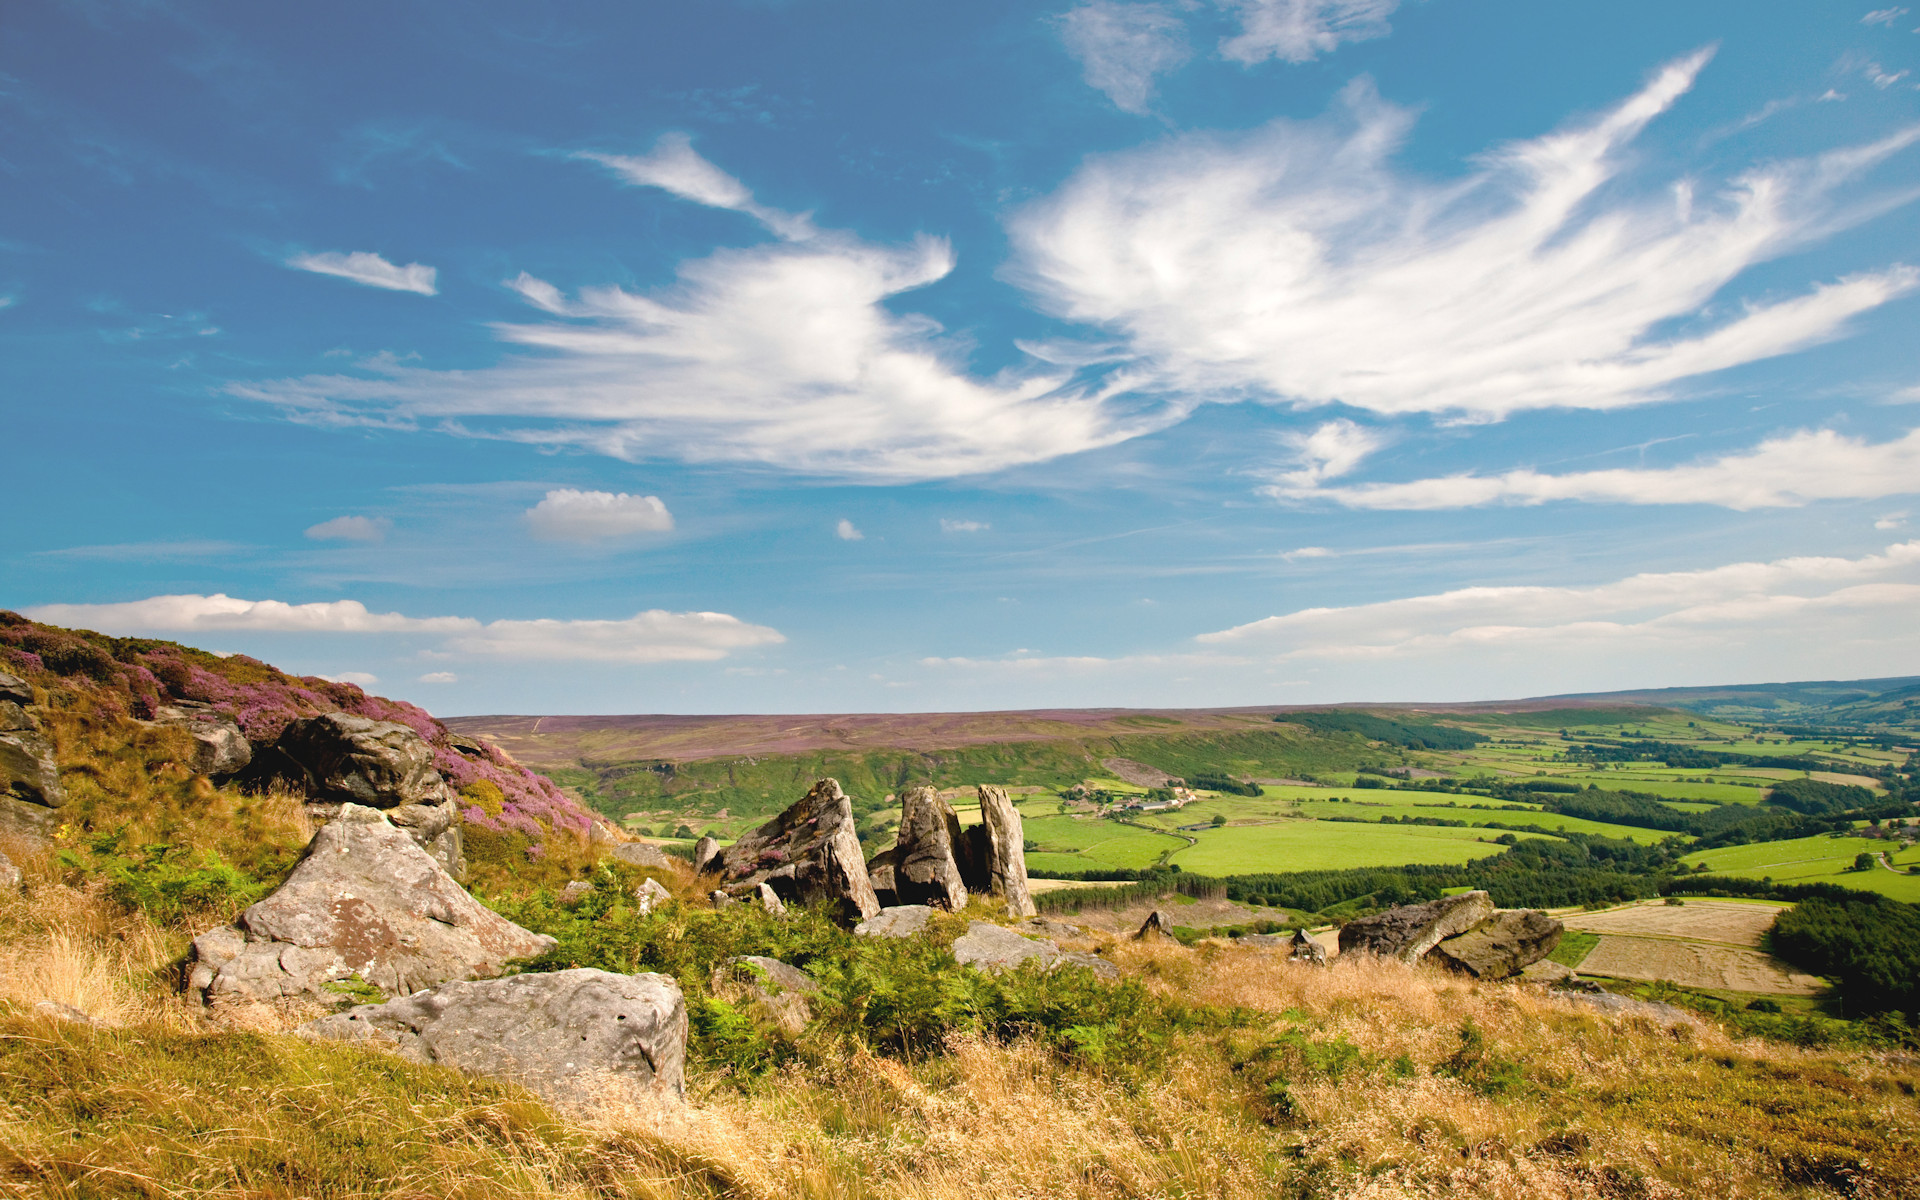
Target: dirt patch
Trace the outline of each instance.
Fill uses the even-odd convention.
[[[1568,914],[1562,918],[1565,927],[1594,933],[1694,940],[1751,948],[1759,947],[1776,914],[1786,906],[1689,900],[1678,906],[1657,902],[1600,912]]]
[[[1743,947],[1654,937],[1604,935],[1578,967],[1581,974],[1645,981],[1664,980],[1684,986],[1732,991],[1811,996],[1824,987],[1819,979],[1793,972],[1789,966],[1759,951]]]
[[[1119,881],[1087,881],[1028,878],[1029,893],[1036,894],[1068,889],[1102,889],[1125,886],[1129,884]]]
[[[1816,771],[1809,774],[1817,781],[1841,785],[1858,786],[1877,791],[1882,785],[1882,781],[1872,776],[1838,772]]]
[[[1101,760],[1101,766],[1117,778],[1137,786],[1156,788],[1166,786],[1171,777],[1166,771],[1125,758],[1112,757]]]

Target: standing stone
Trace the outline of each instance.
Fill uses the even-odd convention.
[[[881,908],[870,881],[856,831],[850,802],[835,779],[821,779],[798,803],[721,852],[722,890],[732,897],[754,895],[761,884],[769,884],[783,902],[809,905],[825,903],[840,905],[858,920],[875,915]]]
[[[1427,954],[1428,958],[1452,969],[1481,979],[1506,979],[1552,954],[1562,936],[1563,924],[1539,910],[1507,910],[1499,912],[1466,932],[1442,941]]]
[[[1163,910],[1155,909],[1149,913],[1143,923],[1133,936],[1133,940],[1172,940],[1173,921]]]
[[[591,968],[446,984],[380,1005],[364,1005],[305,1024],[299,1031],[305,1037],[386,1042],[411,1061],[452,1067],[475,1075],[519,1083],[563,1108],[585,1112],[607,1103],[683,1101],[688,1015],[681,990],[671,977],[660,974],[619,975]]]
[[[393,996],[448,981],[497,973],[509,959],[537,956],[556,945],[552,938],[527,931],[490,911],[467,894],[439,863],[378,811],[349,803],[314,838],[302,860],[279,890],[246,910],[236,924],[206,932],[193,940],[194,963],[187,986],[209,1004],[225,999],[337,998],[338,992],[325,986],[355,976]]]
[[[1038,914],[1028,888],[1021,817],[1003,787],[979,784],[977,791],[984,822],[971,830],[970,868],[976,875],[970,883],[973,889],[1005,897],[1009,916],[1033,917]]]
[[[1408,964],[1415,963],[1443,939],[1465,932],[1494,914],[1494,907],[1486,891],[1471,891],[1430,902],[1396,907],[1375,916],[1348,922],[1338,934],[1341,954],[1358,951],[1394,957]]]
[[[720,843],[710,835],[702,837],[696,842],[693,853],[693,864],[695,872],[701,874],[718,869],[721,849]]]
[[[882,905],[930,904],[953,912],[965,908],[969,894],[959,859],[968,850],[955,809],[931,787],[910,788],[904,795],[901,822],[895,845],[868,863],[870,878]]]

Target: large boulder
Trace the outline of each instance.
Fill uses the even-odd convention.
[[[693,852],[693,866],[696,873],[702,874],[718,869],[720,865],[721,849],[720,843],[711,835],[701,837],[696,843]]]
[[[877,896],[883,905],[930,904],[953,912],[964,908],[969,897],[960,859],[969,851],[956,812],[931,786],[910,788],[902,797],[902,818],[895,845],[868,862],[869,874]]]
[[[206,705],[181,702],[156,708],[152,723],[181,730],[189,735],[193,743],[193,758],[189,765],[198,774],[210,776],[232,776],[250,766],[253,756],[251,744],[233,718]]]
[[[1396,907],[1378,915],[1349,922],[1339,931],[1340,954],[1362,952],[1396,958],[1408,964],[1415,963],[1442,940],[1465,932],[1493,915],[1495,909],[1486,891],[1471,891],[1430,902]]]
[[[730,1002],[757,1005],[786,1033],[797,1036],[813,1018],[808,997],[820,991],[819,984],[807,973],[782,961],[763,956],[738,956],[727,960],[712,971],[709,984],[715,995]]]
[[[672,868],[672,859],[656,846],[645,842],[636,841],[617,844],[609,851],[612,858],[636,867],[666,870]]]
[[[1497,913],[1464,933],[1442,940],[1428,953],[1427,957],[1457,971],[1482,979],[1507,979],[1545,958],[1557,947],[1564,928],[1560,921],[1538,910],[1505,910]]]
[[[379,1005],[364,1005],[302,1025],[303,1036],[386,1043],[413,1061],[454,1067],[473,1075],[521,1084],[562,1108],[587,1112],[603,1104],[684,1100],[684,1061],[689,1019],[681,990],[671,977],[660,974],[617,975],[589,967],[553,972],[446,984]]]
[[[1037,916],[1037,909],[1030,895],[1024,855],[1024,841],[1021,817],[1003,787],[979,784],[977,792],[984,823],[970,830],[969,866],[974,875],[968,885],[974,890],[1004,897],[1009,915],[1017,917]]]
[[[905,938],[926,932],[933,910],[924,904],[884,907],[879,913],[858,923],[853,931],[857,936],[868,937]]]
[[[1034,961],[1044,968],[1052,968],[1064,956],[1052,940],[1030,938],[1001,926],[975,921],[970,924],[968,931],[952,944],[952,953],[960,963],[983,973],[996,973],[1015,968],[1025,962]]]
[[[189,988],[209,1004],[230,999],[268,1000],[286,997],[337,999],[336,985],[355,976],[394,996],[446,982],[497,973],[509,959],[538,956],[556,943],[505,920],[470,897],[436,860],[378,810],[347,803],[315,836],[302,860],[279,890],[246,910],[234,925],[213,930],[194,939]]]
[[[735,899],[757,895],[760,884],[768,884],[785,903],[838,905],[857,920],[871,917],[880,911],[858,840],[850,802],[835,779],[822,779],[796,804],[722,852],[719,863],[723,879],[720,891]]]

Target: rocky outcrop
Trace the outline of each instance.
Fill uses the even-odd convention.
[[[1442,941],[1429,952],[1428,958],[1461,973],[1484,979],[1505,979],[1518,974],[1525,968],[1546,958],[1560,942],[1563,929],[1562,922],[1536,910],[1509,910],[1499,912],[1466,932]]]
[[[683,1100],[688,1016],[681,990],[671,977],[659,974],[618,975],[595,969],[579,969],[446,984],[380,1005],[364,1005],[308,1023],[299,1030],[306,1037],[387,1043],[413,1061],[454,1067],[474,1075],[518,1083],[564,1108],[587,1112],[603,1104]]]
[[[878,914],[858,923],[853,930],[856,936],[871,937],[905,938],[926,932],[933,910],[924,904],[884,907]]]
[[[188,734],[193,741],[193,757],[188,764],[196,774],[218,777],[232,776],[245,770],[252,762],[253,754],[251,745],[234,719],[204,704],[180,701],[155,709],[152,724],[178,729]]]
[[[875,895],[857,837],[851,805],[835,779],[822,779],[796,804],[720,853],[721,891],[734,899],[755,895],[761,883],[767,884],[783,902],[807,905],[833,904],[855,920],[876,915],[882,907]]]
[[[0,795],[47,808],[58,808],[66,803],[66,795],[59,779],[51,742],[41,733],[37,719],[26,709],[33,701],[32,689],[15,676],[0,674]]]
[[[384,810],[394,825],[407,831],[457,878],[466,875],[456,796],[435,767],[432,746],[409,726],[333,712],[291,722],[273,746],[257,755],[249,774],[256,779],[279,777],[304,790],[310,800],[325,805],[352,804]]]
[[[695,844],[693,855],[693,866],[696,873],[702,874],[719,869],[721,848],[720,843],[711,836],[703,836]]]
[[[638,841],[617,844],[610,850],[610,856],[629,865],[658,870],[670,870],[674,861],[655,845]]]
[[[1030,918],[1038,913],[1030,895],[1025,863],[1023,832],[1020,814],[1002,787],[980,784],[977,791],[984,822],[970,830],[969,860],[975,878],[969,883],[974,890],[1005,897],[1008,915]]]
[[[1297,930],[1289,944],[1289,961],[1312,966],[1324,966],[1328,963],[1325,947],[1303,930]]]
[[[969,847],[954,809],[931,786],[910,788],[902,797],[902,817],[895,845],[868,862],[868,870],[876,895],[883,905],[928,904],[954,912],[964,908],[969,899],[961,859],[967,857]]]
[[[479,904],[405,831],[397,828],[378,810],[345,803],[336,818],[317,833],[300,863],[277,892],[247,909],[235,924],[210,931],[194,939],[189,988],[209,1004],[231,999],[270,1000],[285,997],[334,999],[338,993],[326,986],[357,976],[392,996],[450,981],[497,973],[509,959],[535,956],[554,946],[554,939],[526,931]]]
[[[1339,943],[1341,954],[1360,952],[1395,958],[1410,964],[1418,961],[1444,939],[1465,932],[1495,914],[1494,907],[1486,891],[1472,891],[1421,904],[1399,906],[1378,915],[1349,922],[1340,930]]]
[[[803,1031],[813,1016],[807,997],[820,991],[818,983],[804,971],[778,960],[762,956],[742,956],[729,959],[711,972],[710,985],[715,995],[734,1003],[757,1005],[786,1033],[793,1035]]]
[[[1044,968],[1051,968],[1062,959],[1062,951],[1050,940],[1029,938],[1005,927],[977,921],[971,923],[967,932],[953,943],[952,953],[960,963],[983,973],[996,973],[1016,968],[1024,962],[1034,961]]]

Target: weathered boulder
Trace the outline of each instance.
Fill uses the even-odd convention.
[[[36,702],[32,687],[24,679],[6,672],[0,672],[0,699],[22,706],[30,706]]]
[[[671,977],[659,974],[620,975],[586,967],[561,971],[448,983],[379,1005],[363,1005],[302,1025],[302,1036],[388,1043],[412,1061],[450,1066],[474,1075],[519,1083],[565,1109],[588,1110],[605,1103],[684,1100],[684,1061],[688,1022],[683,993]]]
[[[649,876],[634,892],[636,907],[640,915],[648,915],[661,904],[672,899],[671,892]]]
[[[1033,917],[1016,923],[1015,928],[1027,933],[1052,937],[1075,937],[1084,936],[1085,930],[1078,926],[1041,917]]]
[[[735,898],[754,895],[761,884],[768,884],[785,903],[835,904],[859,920],[877,914],[881,907],[872,887],[858,840],[851,805],[835,779],[822,779],[796,804],[721,852],[722,890]]]
[[[1053,965],[1053,969],[1058,970],[1074,967],[1082,967],[1093,971],[1096,976],[1103,979],[1112,980],[1120,978],[1121,974],[1120,968],[1114,963],[1095,954],[1075,951],[1065,951]]]
[[[1397,958],[1408,965],[1416,962],[1442,940],[1467,931],[1494,914],[1494,907],[1486,891],[1471,891],[1425,903],[1396,907],[1378,915],[1349,922],[1339,932],[1340,953],[1364,952]]]
[[[726,960],[711,973],[710,986],[717,996],[735,1003],[743,1002],[758,1005],[788,1034],[799,1034],[813,1018],[807,996],[820,991],[818,983],[804,971],[778,960],[762,956],[741,956]]]
[[[568,882],[563,888],[559,898],[562,903],[570,905],[577,903],[596,890],[594,885],[588,882],[580,880],[574,880]]]
[[[253,757],[251,744],[233,718],[206,705],[183,702],[157,708],[152,723],[182,730],[193,740],[193,757],[189,765],[195,773],[210,776],[231,776],[249,767]]]
[[[268,1000],[283,997],[335,998],[328,986],[356,976],[392,995],[499,971],[508,959],[536,956],[556,944],[498,916],[468,895],[438,862],[377,810],[348,804],[314,838],[302,860],[278,891],[247,909],[235,924],[206,932],[194,940],[189,988],[209,1003],[230,999]]]
[[[0,836],[12,837],[36,844],[44,842],[54,833],[59,823],[55,810],[40,804],[21,799],[9,794],[0,793]]]
[[[711,836],[703,836],[695,844],[693,856],[693,865],[695,872],[703,874],[720,867],[721,844]]]
[[[1005,927],[977,921],[971,923],[967,932],[953,943],[952,952],[958,962],[983,973],[995,973],[1015,968],[1026,961],[1036,961],[1044,968],[1051,968],[1064,957],[1057,945],[1050,940],[1029,938]]]
[[[1482,979],[1505,979],[1520,973],[1524,968],[1547,957],[1559,943],[1563,930],[1562,922],[1538,910],[1503,910],[1465,932],[1443,940],[1428,953],[1427,957],[1457,971]]]
[[[787,910],[785,905],[771,886],[763,882],[756,887],[756,898],[764,910],[775,915],[785,915]]]
[[[926,930],[933,910],[924,904],[884,907],[879,913],[858,923],[853,931],[857,936],[872,937],[905,938],[922,933]]]
[[[609,851],[612,858],[636,867],[667,870],[672,868],[672,859],[655,845],[637,841],[617,844]]]
[[[1162,910],[1157,909],[1150,912],[1134,935],[1134,940],[1172,939],[1173,919]]]
[[[0,699],[0,732],[39,731],[40,727],[36,718],[18,703],[10,699]]]
[[[65,804],[67,798],[60,780],[51,742],[39,731],[31,716],[9,701],[8,724],[15,727],[0,732],[0,795],[9,795],[19,800],[48,808],[59,808]]]
[[[1325,947],[1303,930],[1297,930],[1290,942],[1289,961],[1314,966],[1324,966],[1328,963]]]
[[[883,905],[928,904],[956,912],[965,907],[968,897],[961,859],[967,857],[969,848],[955,811],[931,786],[911,788],[903,794],[901,822],[895,845],[869,862],[868,869],[877,896]]]
[[[1524,981],[1556,986],[1564,981],[1579,979],[1573,968],[1549,959],[1543,959],[1522,969],[1519,976]]]
[[[971,829],[967,866],[974,875],[967,883],[972,890],[1005,897],[1008,915],[1023,917],[1038,915],[1030,895],[1024,856],[1024,840],[1020,814],[1002,787],[979,784],[977,792],[984,823]]]
[[[2,852],[0,852],[0,890],[11,891],[17,891],[23,886],[23,875],[19,868]]]

